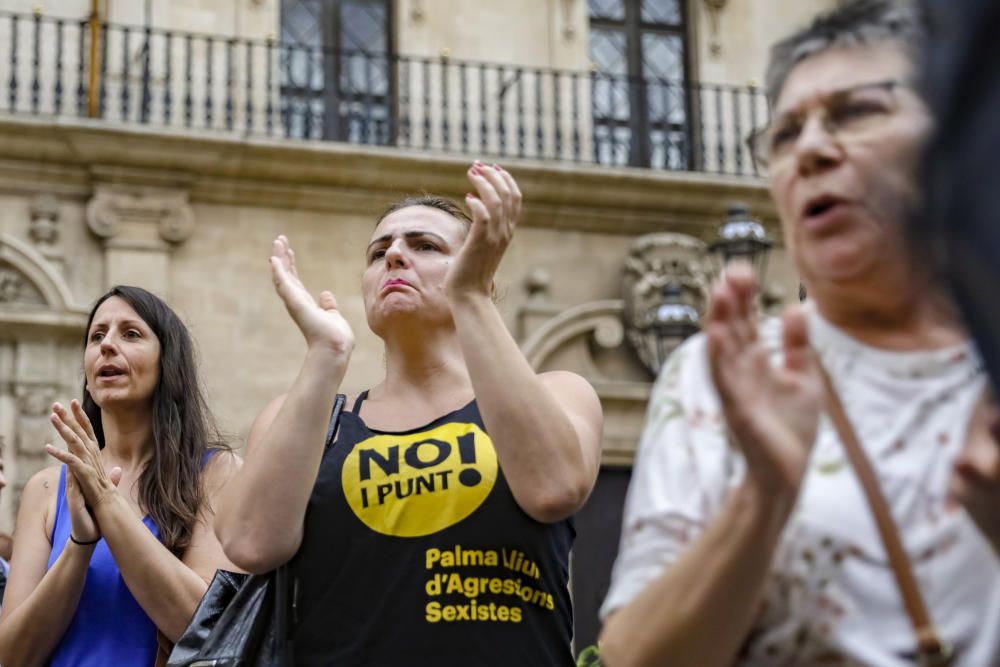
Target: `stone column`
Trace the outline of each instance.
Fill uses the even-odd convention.
[[[105,250],[104,282],[107,287],[119,284],[137,285],[166,298],[169,284],[169,256],[172,249],[187,240],[194,231],[195,219],[188,201],[187,189],[147,186],[126,186],[115,184],[98,184],[86,210],[86,218],[89,228],[102,239]]]

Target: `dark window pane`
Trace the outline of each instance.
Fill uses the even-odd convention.
[[[592,93],[594,117],[605,119],[629,120],[630,112],[630,104],[628,84],[627,80],[597,76],[594,82]]]
[[[654,124],[684,124],[686,116],[685,91],[682,82],[654,82],[646,83],[647,98],[650,122]]]
[[[683,80],[684,72],[683,64],[684,60],[684,45],[681,37],[674,35],[664,35],[653,33],[643,33],[641,41],[643,60],[643,77],[662,80],[679,81]]]
[[[645,23],[679,25],[682,20],[680,0],[641,0],[641,20]]]
[[[618,30],[609,30],[592,28],[589,33],[589,51],[591,60],[599,72],[608,74],[625,75],[628,70],[625,32]]]
[[[313,45],[318,46],[322,44],[322,7],[317,0],[286,0],[282,3],[281,22],[282,41],[295,43],[299,45]]]
[[[624,20],[625,12],[625,4],[624,0],[588,0],[589,15],[591,19],[620,20]]]
[[[341,5],[341,48],[345,50],[365,50],[370,52],[383,53],[387,51],[387,8],[384,2],[366,2],[362,0],[345,1]]]
[[[628,165],[629,161],[631,137],[631,129],[627,127],[617,127],[598,126],[594,128],[596,156],[598,164],[604,164],[620,166]]]

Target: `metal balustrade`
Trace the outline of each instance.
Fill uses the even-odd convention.
[[[769,109],[761,89],[665,79],[634,79],[591,71],[577,71],[452,59],[446,54],[433,58],[326,49],[272,40],[258,40],[104,23],[93,30],[89,20],[0,12],[0,82],[7,90],[0,97],[0,112],[53,117],[94,117],[105,123],[316,141],[335,141],[475,156],[484,159],[516,158],[751,176],[758,172],[744,143],[745,134],[768,118]],[[637,127],[629,108],[637,99],[656,108],[642,127]]]

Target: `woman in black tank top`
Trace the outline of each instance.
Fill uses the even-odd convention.
[[[575,534],[570,518],[587,498],[598,472],[602,412],[594,390],[580,377],[567,372],[535,373],[518,349],[492,300],[495,271],[512,236],[522,201],[516,182],[504,169],[475,163],[466,174],[477,195],[466,195],[471,218],[449,200],[427,196],[404,199],[381,216],[368,246],[362,288],[368,325],[385,343],[386,376],[348,404],[334,446],[324,455],[327,422],[353,347],[354,335],[328,291],[315,302],[298,278],[293,252],[284,236],[275,240],[271,265],[275,287],[309,346],[305,362],[291,389],[261,412],[250,433],[245,464],[218,507],[216,530],[232,562],[252,572],[265,572],[290,559],[297,579],[295,647],[297,665],[571,665],[572,610],[567,586],[569,551]]]

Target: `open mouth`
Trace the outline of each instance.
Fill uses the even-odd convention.
[[[105,378],[111,378],[121,376],[125,374],[124,372],[118,369],[114,368],[103,368],[98,372],[98,377]]]
[[[806,205],[804,212],[804,217],[809,218],[820,216],[826,213],[838,205],[843,201],[833,196],[824,196],[813,200]]]

